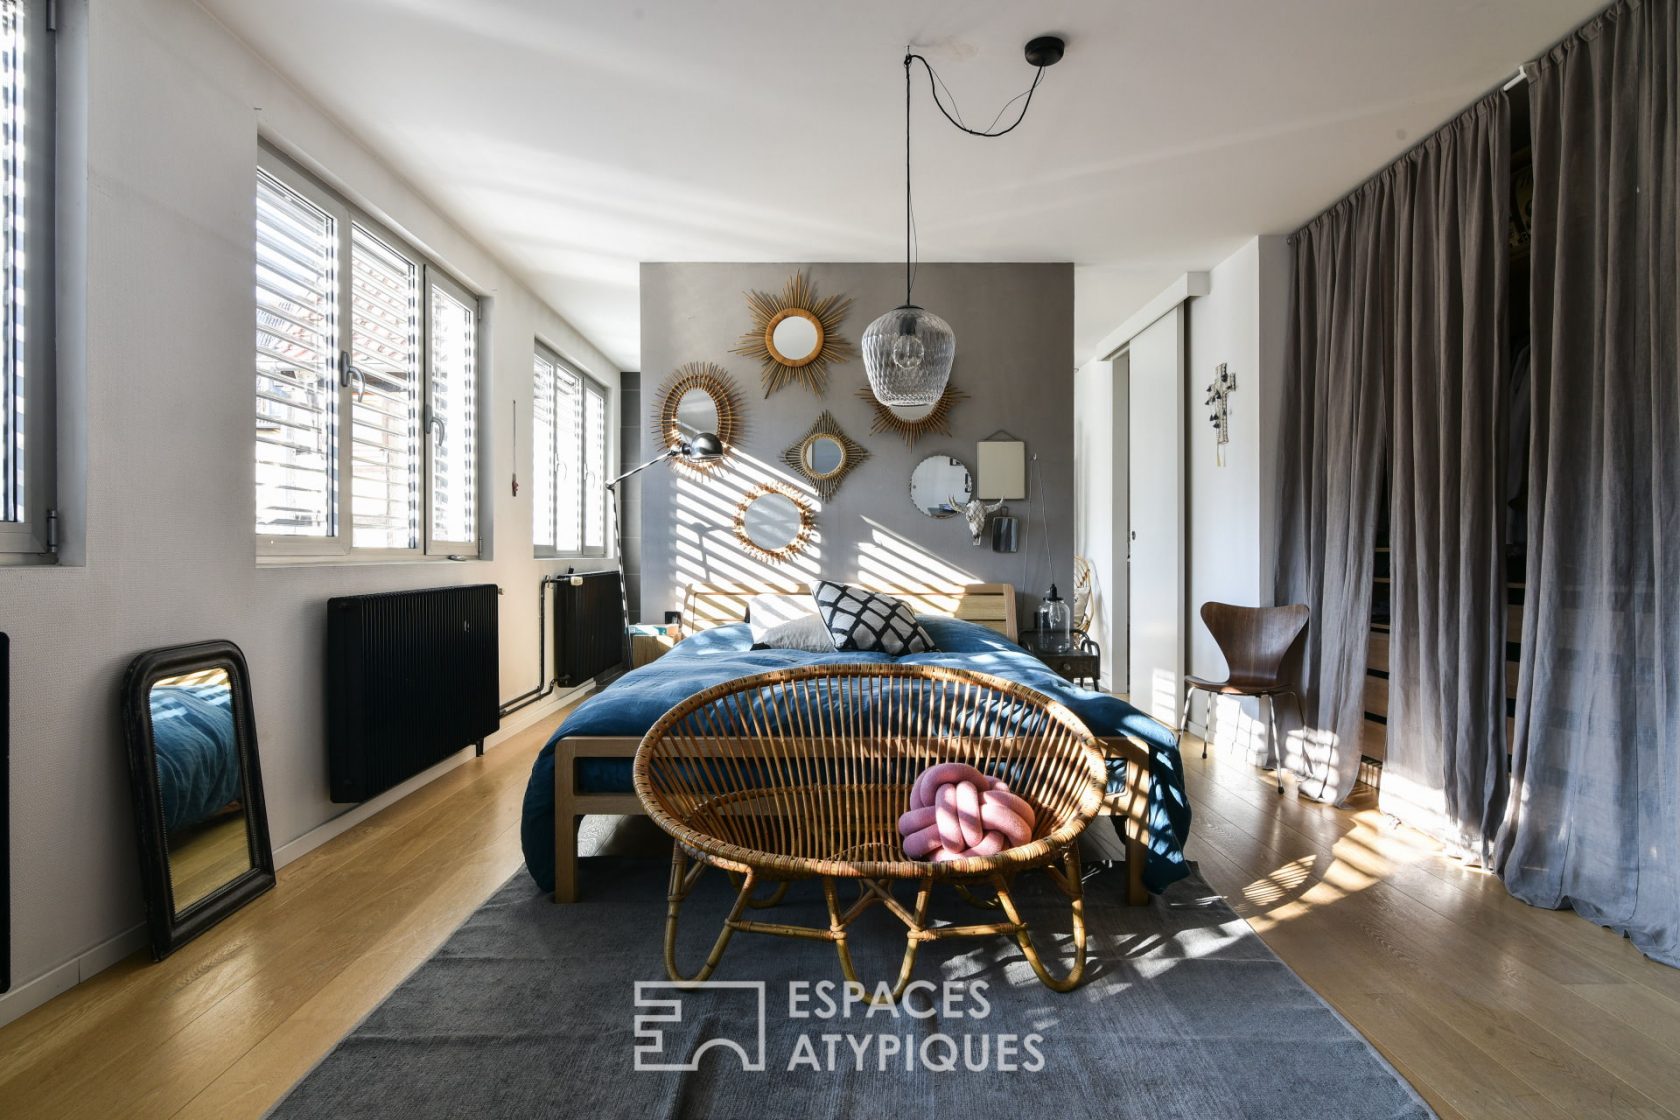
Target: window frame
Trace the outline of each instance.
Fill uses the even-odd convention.
[[[578,433],[579,469],[574,484],[578,498],[578,549],[566,550],[534,541],[538,514],[533,510],[533,556],[538,559],[605,558],[612,555],[613,540],[611,512],[606,507],[610,499],[603,485],[598,499],[603,521],[603,544],[592,547],[587,545],[587,496],[585,471],[581,469],[586,435],[585,413],[591,393],[601,399],[603,411],[602,432],[602,461],[606,470],[611,470],[612,390],[538,337],[533,344],[533,358],[540,357],[556,369],[554,438],[558,440],[558,374],[561,370],[577,379],[579,386],[573,430]],[[556,539],[560,536],[558,525],[560,482],[558,476],[559,448],[552,444],[548,449],[551,502],[555,508],[550,511],[556,522]],[[533,402],[532,478],[542,469],[537,462],[538,449],[535,445],[535,406]]]
[[[325,212],[335,221],[335,348],[337,352],[333,420],[335,482],[332,498],[332,532],[326,537],[256,533],[254,505],[252,521],[259,561],[364,563],[483,557],[485,426],[482,408],[486,348],[482,297],[403,236],[338,193],[282,151],[261,140],[253,183],[265,174]],[[352,239],[357,227],[416,266],[418,293],[418,398],[419,428],[417,473],[421,490],[416,503],[415,545],[407,548],[355,547],[354,472],[354,419],[356,376],[351,359],[353,320]],[[473,317],[473,541],[445,541],[432,537],[433,446],[424,420],[431,408],[430,291],[435,282],[471,310]]]
[[[21,222],[22,238],[0,240],[4,271],[0,282],[14,285],[8,297],[27,292],[27,299],[8,298],[0,325],[0,395],[14,392],[21,365],[24,392],[23,418],[9,431],[0,431],[0,488],[11,489],[22,474],[21,518],[0,521],[0,558],[7,562],[50,562],[56,559],[56,465],[57,407],[55,285],[56,43],[46,0],[15,0],[22,54],[19,76],[23,91],[20,103],[24,124],[18,158],[23,165],[4,220],[8,232]],[[14,461],[14,437],[22,437],[24,452]],[[0,518],[13,501],[0,492]],[[17,274],[19,250],[29,272]],[[0,400],[0,427],[10,419]]]
[[[482,313],[478,298],[445,270],[426,259],[422,272],[421,305],[424,324],[422,338],[422,398],[421,442],[423,461],[424,494],[421,503],[421,535],[427,555],[479,557],[481,551],[484,493],[484,449],[482,411],[483,364]],[[437,537],[433,514],[435,487],[436,444],[433,437],[432,386],[432,291],[435,286],[467,308],[472,314],[473,337],[471,351],[473,365],[471,392],[473,412],[472,442],[469,462],[472,475],[469,488],[472,504],[470,542]]]
[[[354,339],[347,335],[340,351],[351,364],[349,371],[350,411],[347,415],[344,429],[348,446],[341,477],[351,479],[352,490],[348,524],[349,554],[358,559],[409,559],[426,555],[426,502],[428,498],[426,467],[426,441],[421,428],[426,400],[426,330],[424,301],[428,260],[388,227],[351,209],[352,218],[350,238],[358,227],[388,251],[406,260],[414,269],[416,307],[415,374],[421,386],[413,411],[414,461],[412,468],[418,485],[413,505],[415,519],[412,546],[401,548],[355,545],[354,475],[355,431],[357,401],[353,398],[359,383],[365,388],[366,382],[354,366]],[[353,291],[344,303],[346,316],[353,316]],[[346,264],[345,274],[354,280],[354,256]],[[346,318],[353,332],[354,319]]]

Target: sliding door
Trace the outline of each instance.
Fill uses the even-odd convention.
[[[1125,369],[1129,460],[1127,505],[1130,525],[1129,652],[1129,692],[1132,705],[1173,727],[1180,718],[1185,642],[1184,515],[1184,335],[1180,305],[1131,340]]]

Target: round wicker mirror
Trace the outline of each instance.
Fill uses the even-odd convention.
[[[771,356],[785,366],[792,368],[800,368],[811,363],[821,354],[825,338],[825,332],[821,321],[811,312],[803,308],[785,308],[773,317],[766,330],[765,345]]]
[[[774,483],[763,483],[746,493],[736,511],[733,526],[736,538],[746,551],[764,562],[778,563],[791,559],[804,550],[814,529],[814,520],[810,505],[795,491]]]
[[[853,354],[852,345],[837,333],[849,309],[850,300],[837,295],[819,296],[805,272],[790,277],[780,295],[756,290],[746,294],[753,325],[732,352],[752,357],[760,362],[766,397],[794,380],[820,395],[825,391],[828,365],[845,360]]]
[[[808,475],[813,479],[826,479],[839,474],[846,466],[847,455],[844,445],[835,437],[824,434],[815,434],[808,437],[802,445],[801,457]]]

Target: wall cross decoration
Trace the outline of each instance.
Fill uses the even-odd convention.
[[[1237,387],[1235,375],[1229,371],[1226,363],[1220,363],[1216,368],[1216,378],[1207,388],[1207,397],[1204,403],[1213,407],[1208,419],[1216,431],[1216,462],[1219,467],[1224,467],[1224,447],[1229,441],[1229,396]]]

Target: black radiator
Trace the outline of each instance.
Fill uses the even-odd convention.
[[[554,641],[557,682],[563,686],[576,686],[621,666],[624,661],[625,628],[620,577],[616,570],[563,577],[557,579],[554,612]]]
[[[498,591],[494,584],[334,598],[328,603],[327,734],[331,799],[336,802],[363,802],[468,746],[480,743],[499,726]]]

